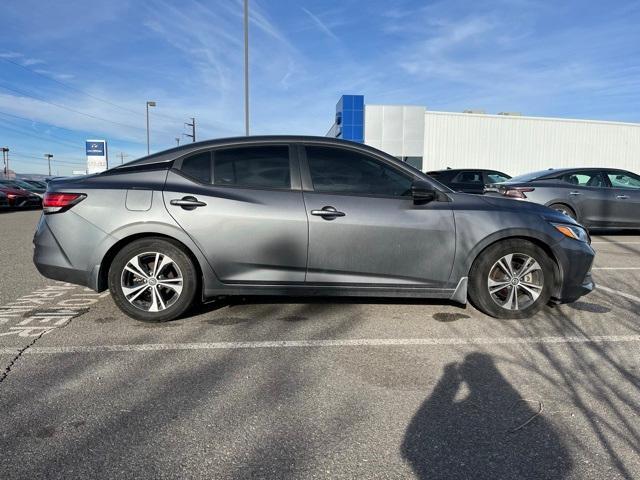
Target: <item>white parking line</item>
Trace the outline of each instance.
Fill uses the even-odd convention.
[[[617,245],[636,245],[640,244],[640,241],[628,241],[624,242],[612,241],[592,241],[591,244],[606,244],[614,246]]]
[[[599,285],[597,285],[596,289],[599,290],[618,295],[633,301],[640,303],[640,297],[635,296],[631,294],[609,288],[605,286]]]
[[[585,344],[602,343],[619,343],[640,342],[640,335],[606,335],[604,336],[574,336],[562,337],[558,336],[538,337],[507,337],[429,338],[381,339],[348,339],[261,341],[198,343],[153,344],[130,344],[45,347],[33,347],[23,353],[24,355],[39,354],[63,354],[109,352],[138,352],[180,350],[222,350],[278,348],[359,347],[400,346],[437,346],[460,345],[506,345],[529,344],[556,344],[579,343]],[[16,349],[1,348],[0,353],[13,353]]]
[[[609,270],[613,271],[618,270],[640,270],[640,267],[593,267],[592,270]]]

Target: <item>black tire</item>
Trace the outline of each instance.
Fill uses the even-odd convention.
[[[109,288],[116,305],[125,313],[134,319],[146,322],[163,322],[175,319],[185,313],[193,304],[198,288],[198,278],[197,271],[192,260],[179,244],[170,240],[156,237],[149,237],[134,241],[124,247],[117,253],[110,266],[108,277]],[[173,278],[162,279],[163,275],[159,274],[154,284],[164,281],[168,283],[179,277],[174,273],[178,271],[182,279],[181,290],[178,294],[174,288],[169,289],[158,284],[156,288],[169,298],[164,309],[157,311],[148,311],[135,305],[127,299],[123,290],[123,282],[127,279],[137,282],[141,289],[146,290],[135,303],[139,304],[144,303],[147,295],[151,304],[152,294],[149,287],[141,284],[151,284],[151,280],[143,281],[142,275],[132,276],[131,270],[124,271],[129,261],[139,255],[143,255],[144,260],[149,255],[156,253],[169,257],[172,263],[168,265],[170,276],[173,271]],[[149,263],[147,273],[156,267],[156,263]],[[165,305],[154,301],[158,305]],[[134,296],[129,294],[130,299]],[[177,294],[176,299],[172,296]]]
[[[548,303],[555,284],[555,275],[552,260],[543,249],[531,242],[519,239],[512,239],[499,242],[490,246],[480,253],[472,266],[469,277],[469,299],[476,308],[486,314],[495,318],[508,319],[519,319],[531,317]],[[526,294],[526,291],[516,288],[516,292],[521,292],[519,298],[523,298],[520,304],[532,303],[524,308],[512,310],[499,305],[489,292],[489,276],[499,260],[510,254],[515,254],[516,259],[527,256],[538,262],[542,278],[540,279],[540,273],[535,273],[537,281],[542,282],[542,289],[537,299],[533,302],[533,295]],[[497,295],[502,295],[506,297],[513,287],[509,284],[505,286],[505,290],[499,290]]]
[[[577,220],[577,215],[575,211],[569,206],[565,204],[560,203],[550,204],[549,208],[553,208],[552,209],[560,212],[563,213],[568,216],[574,220]]]

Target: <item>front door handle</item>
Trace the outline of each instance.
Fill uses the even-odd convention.
[[[583,193],[575,191],[571,191],[570,193],[569,191],[569,195],[574,196],[580,195]]]
[[[320,216],[326,219],[330,220],[337,217],[341,217],[345,216],[345,213],[338,211],[332,206],[326,206],[319,210],[312,210],[310,215]]]
[[[626,195],[617,195],[616,198],[619,199],[627,199],[630,198]]]
[[[206,206],[206,203],[199,201],[195,197],[191,196],[186,196],[181,199],[174,199],[170,201],[170,205],[179,206],[185,210],[193,210],[198,207]]]

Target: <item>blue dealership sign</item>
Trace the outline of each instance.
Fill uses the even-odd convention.
[[[105,142],[90,141],[86,141],[86,156],[105,156]]]

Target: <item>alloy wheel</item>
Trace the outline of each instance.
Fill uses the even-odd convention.
[[[544,287],[544,278],[541,266],[533,257],[520,253],[512,253],[502,257],[490,269],[488,277],[488,288],[490,296],[497,305],[508,310],[522,310],[532,305],[539,297]]]
[[[167,255],[157,252],[145,252],[135,256],[126,263],[121,276],[121,288],[126,299],[134,306],[139,309],[150,312],[160,312],[172,306],[180,297],[183,287],[183,275],[177,263]]]

